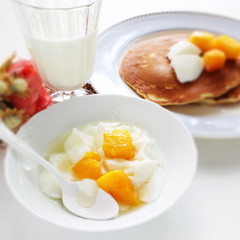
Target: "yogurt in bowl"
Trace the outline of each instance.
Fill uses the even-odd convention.
[[[7,153],[5,161],[5,174],[8,185],[14,195],[26,208],[37,216],[50,222],[66,228],[82,231],[93,231],[98,232],[124,229],[141,224],[159,216],[177,201],[184,192],[186,191],[192,180],[197,166],[197,151],[192,137],[184,125],[170,112],[156,104],[139,98],[114,95],[92,95],[72,99],[65,102],[54,105],[36,115],[25,124],[18,133],[20,137],[26,140],[37,151],[41,154],[49,153],[49,147],[57,140],[65,144],[66,139],[71,136],[65,137],[62,135],[80,126],[79,130],[84,131],[85,126],[92,126],[91,133],[95,129],[98,124],[111,123],[117,124],[117,128],[121,128],[125,123],[134,141],[134,135],[130,128],[135,127],[145,132],[156,145],[157,149],[161,149],[162,156],[157,165],[161,169],[160,173],[156,175],[159,179],[155,185],[156,189],[157,197],[130,211],[125,211],[116,218],[111,220],[101,221],[88,220],[75,216],[67,211],[61,204],[60,200],[51,199],[42,192],[39,180],[40,169],[38,165],[32,163],[30,159],[20,156],[9,150]],[[104,159],[110,162],[107,171],[114,170],[115,159],[108,160]],[[110,133],[113,129],[108,125],[102,133]],[[51,154],[61,152],[61,143],[60,148],[52,150]],[[129,177],[133,182],[138,180],[133,180],[134,174],[129,173]],[[132,160],[127,160],[130,165],[135,162]],[[150,155],[154,153],[154,151],[150,151]],[[136,148],[136,142],[133,142]],[[147,167],[143,168],[147,171]],[[151,196],[147,194],[144,196]]]
[[[165,167],[166,161],[163,150],[157,144],[145,131],[131,124],[112,121],[113,122],[97,122],[91,123],[75,128],[59,137],[54,141],[46,154],[46,158],[70,181],[77,181],[81,189],[81,196],[78,203],[83,206],[90,206],[95,200],[97,192],[96,183],[101,188],[113,196],[120,206],[120,213],[124,213],[154,201],[159,197],[165,182]],[[61,199],[62,197],[60,184],[50,174],[45,168],[40,172],[40,189],[49,197],[55,199]]]

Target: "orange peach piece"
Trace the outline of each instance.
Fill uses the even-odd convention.
[[[188,40],[192,43],[199,47],[204,53],[212,48],[212,44],[215,37],[215,35],[211,33],[207,32],[195,31],[189,36]]]
[[[82,179],[87,178],[91,179],[96,180],[101,176],[102,176],[101,170],[101,166],[100,162],[101,158],[100,157],[97,153],[93,152],[87,152],[82,159],[75,164],[72,168],[73,173],[75,178],[78,180]]]
[[[222,68],[224,65],[226,61],[226,56],[224,52],[220,50],[216,49],[212,49],[214,50],[210,50],[204,53],[203,58],[206,71],[210,71],[209,72],[217,70]]]
[[[218,49],[222,51],[226,54],[227,59],[235,59],[240,56],[240,42],[237,40],[226,35],[219,35],[213,42],[212,49]]]
[[[113,198],[117,201],[121,203],[124,203],[129,205],[134,206],[138,205],[140,202],[137,196],[135,188],[133,184],[129,178],[126,174],[126,173],[121,170],[114,170],[116,171],[111,171],[107,173],[102,176],[97,180],[98,186],[108,193],[112,195]]]
[[[101,161],[101,157],[98,153],[93,151],[88,151],[90,152],[86,152],[83,157],[82,159],[94,159],[100,162]]]
[[[104,135],[104,139],[103,143],[102,148],[104,152],[105,156],[111,159],[118,158],[120,158],[128,160],[132,159],[134,156],[134,147],[132,143],[132,139],[130,134],[128,130],[119,129],[115,129],[110,133],[105,133]]]

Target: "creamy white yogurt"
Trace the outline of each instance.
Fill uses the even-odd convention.
[[[142,202],[149,203],[155,201],[159,196],[163,187],[165,179],[165,157],[163,152],[154,140],[143,130],[130,124],[115,122],[99,122],[97,123],[92,123],[76,128],[72,129],[70,133],[58,144],[62,145],[57,147],[58,151],[62,148],[62,152],[57,152],[53,149],[51,149],[48,159],[53,165],[63,172],[64,176],[71,180],[71,176],[65,173],[70,161],[72,165],[82,158],[84,153],[90,151],[95,151],[101,156],[102,166],[102,173],[120,169],[126,173],[136,188],[138,193],[138,197]],[[112,132],[115,129],[124,129],[129,131],[131,135],[133,144],[135,148],[135,154],[134,158],[130,160],[120,159],[108,159],[102,150],[103,138],[103,134]],[[92,179],[90,182],[84,182],[80,183],[81,195],[84,198],[80,201],[85,207],[89,201],[89,204],[93,202],[96,195],[96,189]],[[46,181],[42,180],[45,186],[39,186],[44,190],[43,192],[48,196],[54,196],[53,191],[59,193],[58,187],[55,181],[51,183],[51,178],[48,175]],[[120,206],[122,211],[129,210],[128,206]],[[57,189],[53,189],[55,185]],[[49,183],[50,187],[47,186]],[[48,190],[52,192],[47,192]]]

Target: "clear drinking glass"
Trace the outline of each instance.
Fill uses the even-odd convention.
[[[95,54],[97,39],[97,33],[101,4],[101,0],[13,0],[17,15],[25,37],[27,45],[37,70],[47,85],[51,87],[55,92],[53,96],[55,103],[69,98],[69,96],[82,95],[83,91],[81,88],[90,78],[94,68]]]

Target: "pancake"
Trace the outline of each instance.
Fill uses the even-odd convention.
[[[225,65],[222,69],[212,72],[203,71],[199,78],[193,82],[181,83],[177,80],[175,73],[167,57],[166,56],[171,46],[179,41],[187,39],[188,35],[186,34],[174,34],[172,35],[160,36],[145,41],[138,44],[128,51],[121,63],[119,72],[123,80],[138,94],[144,98],[155,102],[161,105],[180,105],[189,103],[202,101],[207,98],[215,98],[220,96],[239,85],[240,85],[240,61],[227,61]]]
[[[203,103],[212,104],[222,104],[235,103],[240,101],[240,85],[230,90],[226,93],[218,97],[214,98],[206,98],[202,100]]]

